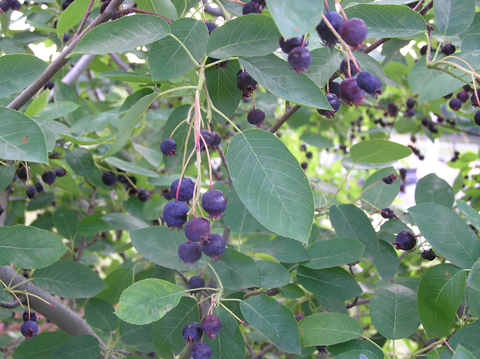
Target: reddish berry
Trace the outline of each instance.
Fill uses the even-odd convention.
[[[367,36],[368,30],[366,25],[362,19],[356,18],[351,18],[351,19],[341,24],[338,30],[339,34],[346,43],[356,49],[361,45]]]
[[[202,321],[202,328],[203,330],[207,335],[210,339],[214,339],[216,335],[221,331],[222,325],[221,321],[219,317],[215,315],[206,315]]]
[[[345,102],[351,106],[353,103],[356,107],[361,102],[365,95],[365,91],[358,86],[356,78],[348,78],[341,82],[340,87],[340,96]]]
[[[322,20],[316,29],[319,35],[328,47],[330,47],[339,42],[336,37],[324,21],[323,18]],[[333,12],[328,12],[324,14],[326,18],[337,32],[342,23],[344,23],[344,20],[342,16],[336,12],[332,11]]]
[[[288,57],[288,61],[290,65],[296,71],[298,75],[300,72],[304,72],[310,65],[312,61],[312,55],[310,51],[304,47],[296,47],[289,52]]]

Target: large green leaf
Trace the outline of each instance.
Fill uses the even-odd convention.
[[[0,126],[2,130],[0,133],[0,158],[7,160],[19,160],[36,162],[41,163],[48,163],[46,138],[42,130],[35,121],[21,113],[4,107],[0,107]],[[6,55],[0,58],[0,76],[2,76],[1,69],[3,59],[10,55]]]
[[[69,261],[59,261],[47,267],[34,271],[34,281],[39,287],[55,295],[67,298],[88,298],[96,295],[106,288],[105,282],[93,270],[86,266],[77,262]]]
[[[307,242],[313,220],[314,208],[314,203],[312,190],[303,170],[285,145],[275,136],[269,132],[256,129],[251,129],[234,136],[229,145],[227,156],[227,160],[233,184],[238,195],[250,212],[262,225],[280,235],[292,238],[302,242]]]
[[[342,205],[338,206],[332,206],[330,210],[330,220],[338,236],[348,238],[352,238],[356,239],[366,246],[364,253],[364,256],[368,258],[373,258],[378,249],[378,237],[369,219],[364,212],[354,205]]]
[[[468,303],[471,310],[477,317],[480,312],[480,259],[474,265],[471,270],[468,276],[467,281],[467,287]]]
[[[236,232],[242,234],[246,234],[254,232],[262,227],[260,223],[253,216],[248,210],[238,196],[233,186],[229,188],[229,189],[226,195],[227,198],[228,206],[224,213],[225,217],[225,222],[231,231]]]
[[[76,54],[94,54],[119,53],[127,51],[139,46],[145,45],[161,39],[170,34],[169,26],[166,21],[157,16],[149,15],[137,14],[130,16],[124,16],[117,20],[104,23],[90,30],[80,41],[69,56]]]
[[[144,168],[137,165],[133,163],[122,160],[116,157],[108,157],[104,160],[111,165],[116,167],[126,172],[140,175],[148,177],[159,177],[159,175],[155,172]]]
[[[320,87],[324,87],[332,74],[339,70],[342,59],[341,52],[334,49],[330,49],[327,47],[322,47],[324,48],[316,49],[311,51],[312,57],[312,63],[308,68],[308,72],[305,74],[310,78]]]
[[[153,81],[166,80],[181,76],[192,70],[196,66],[179,41],[187,48],[197,64],[205,53],[205,49],[208,38],[208,30],[203,21],[196,20],[192,18],[182,18],[170,24],[171,34],[176,37],[168,36],[153,44],[150,49],[148,57],[148,62]]]
[[[60,234],[66,238],[74,239],[76,232],[77,225],[79,221],[77,214],[75,212],[63,207],[59,207],[55,212],[52,217],[53,223],[59,234]]]
[[[280,35],[273,19],[269,16],[256,14],[249,14],[251,15],[242,16],[228,22],[224,25],[214,31],[209,37],[206,50],[208,55],[213,58],[222,59],[227,59],[233,56],[261,56],[269,54],[276,50],[279,45],[279,37]]]
[[[406,157],[410,156],[412,152],[410,148],[391,141],[376,139],[362,141],[354,145],[349,151],[354,162],[381,163],[396,161]]]
[[[78,222],[77,227],[77,233],[78,233],[84,236],[93,236],[101,232],[109,231],[112,227],[106,222],[101,219],[102,214],[92,214],[94,215],[87,216],[83,218]]]
[[[152,338],[152,330],[153,324],[141,325],[136,325],[121,321],[120,323],[119,330],[121,337],[121,341],[125,344],[146,353],[151,352],[155,350],[154,345]]]
[[[13,354],[13,359],[50,359],[59,346],[70,338],[70,335],[62,331],[57,331],[53,332],[43,332],[34,337],[24,341],[16,348]]]
[[[409,212],[412,216],[425,239],[429,242],[438,253],[454,264],[462,268],[468,269],[472,267],[475,262],[480,256],[480,242],[478,238],[468,225],[454,212],[450,209],[441,205],[432,203],[418,205],[409,209]]]
[[[105,300],[98,298],[90,298],[85,306],[85,318],[89,324],[93,327],[98,328],[105,332],[110,332],[114,330],[117,326],[119,321],[114,312],[114,307],[110,303]]]
[[[480,355],[480,322],[478,320],[474,322],[461,328],[451,336],[448,342],[452,349],[456,350],[460,344],[472,353],[477,359]],[[444,350],[441,355],[439,359],[448,359],[452,358],[453,354],[450,350]]]
[[[299,323],[299,330],[301,337],[301,342],[303,347],[322,345],[331,345],[348,341],[362,336],[362,329],[360,323],[347,315],[338,313],[317,313],[303,318]]]
[[[399,285],[394,284],[378,289],[370,303],[370,311],[372,322],[381,335],[392,340],[405,338],[413,334],[418,327],[420,323],[417,310],[417,302],[416,293],[409,288]]]
[[[60,238],[51,232],[32,227],[20,226],[14,226],[10,227],[0,227],[0,259],[10,263],[10,262],[21,268],[36,269],[50,265],[60,258],[64,253],[66,249]]]
[[[361,259],[365,247],[362,243],[355,239],[349,238],[335,238],[317,242],[308,248],[307,251],[311,259],[311,260],[301,264],[306,267],[313,269],[317,269],[328,268],[354,262]]]
[[[255,262],[258,269],[258,287],[265,288],[272,288],[281,287],[287,285],[292,279],[291,274],[281,265],[277,263],[269,261],[264,260],[260,260]]]
[[[466,282],[466,275],[465,271],[451,264],[440,264],[430,268],[426,271],[421,280],[418,291],[418,313],[424,328],[429,338],[441,337],[448,333],[453,323],[456,312],[459,306],[465,290]]]
[[[307,251],[301,243],[292,239],[279,236],[274,239],[270,241],[264,241],[257,243],[254,247],[254,251],[268,254],[272,256],[282,262],[289,263],[295,263],[299,262],[308,261],[310,257]]]
[[[434,3],[434,11],[437,29],[442,35],[446,36],[459,35],[468,29],[474,18],[475,12],[475,0],[463,0],[460,2],[453,0],[436,0]]]
[[[248,324],[257,329],[263,334],[277,347],[284,352],[300,354],[301,352],[298,328],[296,320],[291,310],[278,302],[278,301],[263,294],[249,297],[249,298],[241,302],[240,307],[243,314]]]
[[[352,275],[344,269],[340,267],[327,268],[315,270],[302,266],[300,266],[297,271],[297,278],[300,284],[306,289],[317,296],[331,300],[342,301],[354,298],[362,293],[362,290]]]
[[[273,54],[272,55],[250,57],[241,59],[241,64],[250,75],[261,85],[274,94],[280,97],[297,104],[309,107],[321,109],[331,109],[323,93],[315,82],[314,82],[304,73],[298,74],[290,68],[287,62]]]
[[[101,216],[102,220],[110,224],[112,227],[120,229],[129,231],[130,230],[140,229],[149,227],[149,225],[143,221],[133,216],[128,215],[123,213],[112,213]]]
[[[88,177],[91,175],[95,167],[94,159],[90,151],[85,148],[81,147],[75,147],[72,152],[71,150],[65,152],[65,158],[68,164],[72,169],[76,173],[81,176]]]
[[[340,344],[332,345],[328,347],[328,352],[336,356],[342,355],[340,354],[355,351],[361,351],[371,352],[375,355],[380,359],[384,357],[382,350],[373,343],[365,340],[358,339],[354,339]],[[351,359],[359,359],[359,354],[356,357]],[[368,355],[367,358],[371,358]]]
[[[361,19],[366,23],[368,30],[367,38],[380,38],[405,37],[414,35],[426,31],[425,20],[421,15],[405,6],[395,5],[358,4],[345,10],[347,17],[352,18],[356,17]]]
[[[131,268],[118,268],[106,276],[105,281],[107,287],[95,297],[107,300],[109,303],[113,305],[118,302],[122,292],[130,285],[133,283],[133,276]]]
[[[0,86],[0,92],[2,97],[5,97],[15,93],[27,87],[41,76],[48,65],[47,63],[32,55],[28,54],[8,54],[2,56],[0,59],[0,77],[2,80]],[[2,133],[5,131],[3,128]]]
[[[362,201],[367,207],[367,211],[371,212],[376,209],[368,207],[372,207],[382,209],[390,206],[399,193],[401,183],[398,181],[388,185],[382,181],[375,183],[383,178],[392,174],[398,175],[397,171],[392,167],[387,167],[387,168],[379,170],[372,174],[365,182],[362,188]]]
[[[69,339],[62,343],[52,355],[51,359],[92,359],[97,358],[100,354],[100,348],[98,339],[96,337],[89,335],[78,335]]]
[[[142,155],[144,159],[145,159],[154,167],[159,167],[163,160],[163,156],[161,152],[148,147],[143,146],[138,144],[132,141],[132,145],[135,150],[136,151]]]
[[[373,263],[383,281],[388,283],[392,280],[398,271],[399,267],[399,261],[398,256],[394,248],[391,244],[384,241],[385,240],[380,240],[378,250],[373,259]],[[392,242],[394,237],[393,235]]]
[[[415,198],[416,204],[429,203],[435,203],[451,208],[455,200],[453,190],[451,186],[444,180],[438,177],[436,174],[433,173],[426,176],[419,180],[416,186],[415,193]]]
[[[73,27],[79,23],[85,15],[85,14],[91,0],[78,0],[71,3],[65,10],[61,12],[57,23],[56,30],[58,35],[60,36]],[[99,5],[97,1],[93,6]]]
[[[169,282],[162,280],[153,278],[149,278],[135,283],[126,289],[122,294],[117,308],[115,314],[128,323],[139,325],[143,325],[151,323],[160,319],[168,312],[172,309],[177,306],[185,290]]]
[[[0,167],[0,192],[3,192],[8,186],[12,181],[15,175],[16,171],[16,170],[15,166],[6,166],[4,165]]]
[[[157,14],[161,14],[169,19],[176,20],[178,16],[176,6],[172,3],[175,1],[169,0],[139,0],[137,3],[139,8],[156,13]],[[186,2],[186,0],[182,0],[182,5],[188,6]],[[194,6],[190,6],[186,8],[188,9]]]
[[[61,102],[57,102],[48,104],[37,116],[44,120],[52,120],[60,118],[65,116],[71,113],[80,107],[77,103],[66,101]]]
[[[224,288],[232,290],[237,290],[257,286],[258,282],[258,273],[256,263],[251,257],[230,248],[227,248],[222,254],[220,258],[215,261],[212,265],[219,277]],[[216,280],[216,278],[212,273],[212,278]]]

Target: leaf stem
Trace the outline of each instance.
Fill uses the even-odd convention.
[[[183,42],[174,35],[171,33],[168,35],[170,36],[176,40],[184,50],[185,50],[192,61],[197,69],[201,67],[200,66],[198,62],[195,59],[191,53],[188,49]]]

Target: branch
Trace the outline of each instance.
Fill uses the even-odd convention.
[[[263,294],[264,294],[270,297],[276,295],[280,293],[278,289],[274,288],[275,289],[264,290],[266,291],[248,293],[244,296],[244,299],[246,299],[249,297],[258,295]]]
[[[4,226],[4,225],[6,218],[7,212],[7,208],[10,196],[13,191],[13,189],[11,185],[10,185],[4,190],[2,200],[2,206],[4,210],[4,211],[0,216],[0,227]]]
[[[16,299],[12,300],[14,301],[8,302],[2,301],[0,302],[0,306],[4,308],[11,309],[15,308],[20,305],[20,302]]]
[[[66,84],[70,86],[76,81],[81,74],[85,71],[96,56],[97,55],[83,55],[69,71],[62,79],[61,81]],[[54,90],[55,92],[55,87]]]
[[[97,238],[97,236],[91,241],[88,243],[86,243],[86,237],[84,236],[83,235],[81,244],[78,250],[78,253],[76,258],[75,259],[76,262],[80,262],[81,259],[84,251],[86,247],[96,242]],[[87,216],[90,216],[93,212],[94,210],[95,198],[98,188],[99,187],[94,187],[93,191],[89,205],[87,212]]]
[[[269,132],[274,133],[302,106],[296,105],[295,105],[292,107],[287,111],[284,114],[269,130]]]
[[[274,344],[270,344],[268,345],[256,355],[251,358],[252,359],[258,359],[262,358],[265,354],[269,352],[275,348],[275,346]]]
[[[78,37],[82,30],[89,16],[90,16],[92,7],[95,1],[96,0],[90,0],[89,4],[83,18],[82,19],[80,24],[78,27],[77,31],[74,36],[73,38],[74,38]]]
[[[125,71],[127,71],[131,70],[130,66],[129,66],[124,62],[123,61],[119,55],[115,53],[110,53],[110,55],[113,61],[121,68]]]
[[[348,309],[352,308],[352,307],[361,305],[370,303],[370,298],[364,299],[359,301],[357,296],[352,303],[348,303],[344,306]]]

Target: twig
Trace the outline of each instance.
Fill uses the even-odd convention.
[[[251,357],[255,356],[254,355],[254,352],[252,347],[251,347],[247,341],[248,340],[245,340],[245,344],[249,352]]]
[[[6,219],[8,202],[11,194],[13,191],[13,189],[11,185],[9,185],[4,191],[2,199],[2,206],[4,210],[4,214],[3,212],[1,216],[0,214],[0,227],[4,226],[5,221]]]
[[[251,358],[252,359],[259,359],[263,357],[263,355],[264,355],[269,352],[275,348],[275,346],[274,344],[270,344],[268,345],[256,355]]]
[[[4,308],[11,309],[15,308],[20,305],[20,303],[17,299],[13,299],[15,300],[8,302],[2,301],[0,302],[0,306]]]
[[[231,187],[232,183],[229,171],[228,165],[225,154],[223,150],[220,145],[217,148],[219,155],[222,161],[222,163],[225,168],[227,172],[228,179],[227,183],[228,187]]]
[[[95,59],[96,55],[83,55],[69,71],[62,79],[61,81],[66,84],[70,86],[74,83],[83,72],[87,69],[91,62]],[[55,92],[55,87],[54,90]]]
[[[188,284],[189,283],[189,279],[181,272],[182,271],[176,270],[176,272],[183,280],[185,284]]]
[[[292,107],[287,111],[284,114],[269,130],[269,132],[274,133],[302,106],[296,105],[295,105]]]
[[[247,299],[249,297],[258,295],[263,294],[265,294],[270,297],[276,295],[280,293],[278,289],[274,288],[275,289],[264,290],[266,291],[255,292],[247,293],[244,297],[244,299]]]
[[[359,300],[358,301],[358,297],[356,297],[354,301],[352,303],[348,303],[344,306],[348,309],[352,308],[352,307],[361,305],[366,304],[368,304],[370,302],[370,298]]]
[[[173,20],[156,13],[141,9],[135,8],[127,8],[129,9],[119,10],[116,12],[116,16],[121,16],[129,14],[132,12],[137,13],[151,15],[159,17],[163,19],[169,24],[173,22]]]
[[[141,353],[135,353],[129,352],[122,350],[118,349],[113,352],[121,354],[125,356],[138,356],[146,359],[150,359],[149,357]]]
[[[84,16],[81,21],[80,25],[78,27],[77,31],[73,37],[75,39],[81,32],[89,16],[90,16],[92,7],[95,1],[96,0],[90,0],[90,1]]]
[[[99,239],[97,239],[98,235],[91,241],[87,243],[86,242],[86,237],[84,236],[83,235],[81,244],[78,250],[78,253],[75,259],[76,262],[80,262],[81,259],[84,251],[86,247],[94,243]],[[87,212],[87,216],[90,216],[93,212],[94,210],[95,198],[98,188],[99,187],[94,187]]]
[[[119,55],[114,53],[110,53],[110,56],[115,63],[124,70],[127,71],[131,70],[130,66],[124,62],[123,61]]]

